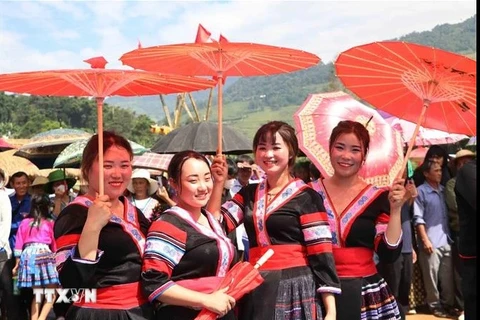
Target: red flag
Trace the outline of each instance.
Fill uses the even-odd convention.
[[[200,24],[199,24],[195,41],[195,43],[206,43],[209,39],[211,35],[211,33],[207,30]]]
[[[106,59],[102,56],[97,56],[99,57],[94,57],[83,61],[90,64],[92,69],[105,69],[105,65],[108,63]]]
[[[228,43],[229,41],[221,34],[220,33],[219,39],[219,43]]]

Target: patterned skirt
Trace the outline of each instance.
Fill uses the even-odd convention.
[[[58,274],[56,268],[54,252],[52,253],[48,245],[39,243],[32,243],[26,245],[21,254],[18,270],[18,285],[20,288],[43,287],[54,284],[59,284]]]
[[[337,320],[349,320],[353,319],[372,320],[394,320],[401,319],[400,312],[396,301],[385,280],[378,274],[363,278],[341,278],[341,282],[342,294],[336,297]]]
[[[261,275],[266,280],[261,285],[239,302],[239,319],[247,320],[319,320],[323,319],[322,314],[323,305],[321,301],[321,295],[316,290],[315,280],[311,271],[310,267],[296,267],[283,270],[273,271],[261,271]]]

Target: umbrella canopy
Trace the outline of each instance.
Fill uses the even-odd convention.
[[[33,150],[37,149],[41,147],[57,145],[68,145],[78,140],[82,140],[89,137],[93,134],[80,130],[76,129],[65,129],[61,128],[59,129],[55,129],[39,133],[33,136],[28,143],[20,147],[19,150],[29,153],[29,150]]]
[[[422,126],[420,126],[417,136],[415,138],[415,146],[429,146],[439,144],[446,144],[455,143],[461,140],[469,138],[468,136],[461,134],[453,134],[445,132],[438,130],[425,128]],[[404,120],[394,116],[384,117],[387,123],[391,125],[393,129],[397,130],[400,134],[404,143],[408,143],[411,140],[415,130],[416,124],[409,121]]]
[[[413,149],[410,155],[410,158],[413,159],[420,159],[423,161],[429,148],[427,147],[418,147],[420,148]]]
[[[476,136],[474,136],[470,138],[466,145],[467,146],[476,146]]]
[[[35,176],[40,175],[40,169],[30,161],[28,159],[20,157],[14,155],[17,150],[15,149],[0,152],[0,166],[8,175],[12,175],[16,172],[21,171],[25,172],[28,176]]]
[[[177,44],[156,46],[136,49],[122,55],[120,59],[122,63],[138,69],[195,76],[211,76],[217,80],[218,90],[218,113],[219,131],[217,145],[220,154],[222,150],[221,140],[222,133],[222,109],[223,81],[228,76],[263,76],[291,72],[307,68],[319,64],[320,58],[314,54],[299,50],[254,43],[230,42],[224,37],[211,43],[203,42]]]
[[[7,150],[12,149],[15,147],[13,146],[6,141],[4,139],[0,138],[0,151],[4,151]]]
[[[103,57],[96,57],[84,61],[91,65],[92,69],[79,69],[26,72],[7,74],[0,74],[0,91],[7,91],[17,93],[26,93],[36,95],[63,96],[80,96],[95,97],[97,104],[97,129],[99,140],[99,162],[103,164],[103,104],[106,97],[114,95],[127,96],[167,94],[171,93],[184,92],[206,89],[216,84],[212,81],[190,77],[171,75],[165,75],[154,72],[148,72],[136,70],[109,70],[104,68],[107,62]],[[101,196],[104,192],[103,170],[99,170],[99,193]]]
[[[83,152],[89,140],[90,139],[83,139],[72,143],[65,148],[58,156],[55,161],[53,165],[54,168],[70,168],[79,167],[82,159]],[[139,155],[149,150],[143,146],[139,144],[129,140],[130,145],[132,148],[134,155]]]
[[[152,152],[173,154],[185,150],[193,150],[205,154],[217,154],[218,128],[218,124],[210,122],[198,122],[192,123],[176,129],[158,140],[151,149]],[[223,154],[240,154],[252,152],[252,145],[247,138],[229,127],[225,127],[221,138]]]
[[[411,151],[420,126],[439,130],[451,133],[465,134],[470,136],[476,134],[476,61],[464,56],[431,47],[399,41],[381,41],[354,47],[341,53],[335,61],[335,67],[336,73],[345,86],[359,97],[377,108],[403,119],[417,123],[404,160],[403,168]]]
[[[57,156],[70,144],[75,141],[81,140],[89,137],[93,134],[77,129],[54,129],[48,131],[42,132],[33,136],[29,141],[29,142],[21,146],[18,150],[15,155],[29,159],[31,161],[41,169],[51,168]]]
[[[131,165],[135,168],[142,168],[146,169],[155,170],[167,171],[170,162],[174,154],[161,154],[149,152],[146,152],[141,155],[135,155]]]
[[[309,95],[301,107],[295,112],[294,117],[300,148],[317,167],[325,177],[334,175],[329,153],[329,140],[332,130],[340,121],[347,120],[357,121],[366,125],[370,135],[370,145],[366,160],[359,173],[367,182],[379,186],[390,186],[401,169],[403,150],[401,138],[375,110],[359,102],[346,93],[340,91],[334,92]]]

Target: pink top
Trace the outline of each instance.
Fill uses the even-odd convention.
[[[35,226],[31,228],[31,223],[33,223],[33,218],[26,218],[22,220],[22,221],[17,232],[15,245],[14,252],[15,257],[20,257],[20,256],[25,244],[36,243],[40,243],[49,245],[52,252],[56,252],[56,245],[54,237],[54,233],[53,229],[54,225],[54,221],[42,219],[39,227]]]

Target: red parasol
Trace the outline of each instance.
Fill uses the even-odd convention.
[[[248,262],[241,262],[236,264],[233,268],[229,270],[225,277],[220,284],[217,290],[228,287],[227,294],[234,298],[237,301],[246,294],[259,286],[264,280],[261,276],[258,270],[275,252],[270,248],[257,262],[254,267]],[[194,320],[212,320],[217,319],[218,315],[204,308],[197,316]]]
[[[416,128],[409,144],[402,168],[402,172],[411,151],[420,126],[439,130],[451,133],[465,134],[471,136],[476,134],[476,62],[468,57],[431,47],[399,41],[382,41],[354,47],[343,52],[339,55],[335,63],[336,73],[346,87],[359,97],[377,108],[403,119],[416,123]]]
[[[215,41],[211,43],[205,43],[211,34],[200,25],[196,43],[190,43],[167,45],[139,48],[124,54],[120,59],[124,64],[136,68],[145,70],[196,76],[213,76],[218,86],[218,153],[222,153],[222,108],[223,84],[227,76],[263,76],[290,72],[308,68],[319,63],[320,58],[313,54],[299,50],[253,43],[228,42],[225,37],[221,37],[220,41]]]
[[[329,154],[329,138],[334,127],[342,120],[352,120],[365,124],[370,134],[370,145],[366,160],[359,173],[367,182],[380,187],[391,185],[400,170],[403,156],[403,150],[401,138],[379,114],[375,109],[370,108],[354,99],[343,91],[333,92],[309,95],[301,107],[295,112],[294,117],[300,148],[317,167],[325,177],[333,175],[333,170]]]
[[[78,69],[26,72],[6,74],[0,74],[0,91],[7,91],[21,94],[26,93],[36,95],[63,96],[87,96],[96,98],[98,115],[97,128],[99,140],[99,162],[103,164],[103,115],[102,110],[104,99],[108,96],[118,95],[125,96],[164,94],[201,90],[212,87],[215,83],[209,80],[182,76],[161,74],[136,70],[114,70],[104,69],[106,61],[103,57],[96,57],[84,61],[92,65],[92,69]],[[99,184],[99,193],[104,194],[103,171],[100,169]]]

